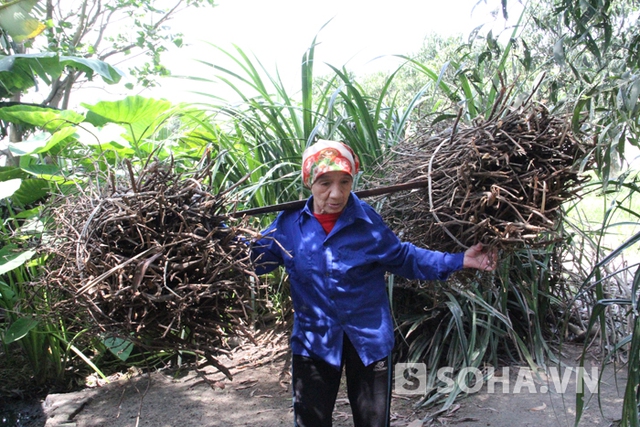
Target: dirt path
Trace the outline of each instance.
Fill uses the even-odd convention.
[[[204,374],[189,370],[182,372],[157,372],[150,375],[139,375],[71,393],[49,395],[39,407],[40,413],[12,424],[0,422],[0,426],[54,427],[63,426],[87,427],[180,426],[189,425],[210,427],[249,426],[269,427],[293,425],[288,367],[289,354],[285,339],[270,345],[257,347],[248,345],[236,348],[230,360],[222,360],[231,370],[234,381],[229,381],[219,371],[205,369]],[[395,393],[392,402],[392,427],[421,427],[441,425],[512,427],[540,426],[561,427],[573,425],[575,413],[575,372],[542,378],[527,377],[525,368],[511,366],[508,371],[496,370],[504,376],[493,382],[493,392],[489,392],[490,383],[486,382],[478,392],[458,401],[447,411],[441,414],[414,407],[419,397]],[[580,425],[595,427],[613,426],[620,416],[625,373],[619,371],[616,379],[612,367],[607,367],[603,375],[599,397],[603,410],[600,414],[597,390],[592,396],[586,385],[588,405]],[[339,396],[334,416],[334,427],[352,426],[349,406],[343,387]],[[575,365],[575,348],[565,360]],[[556,389],[564,383],[567,393],[561,393]],[[593,374],[588,364],[587,375]],[[501,393],[505,384],[507,393]]]

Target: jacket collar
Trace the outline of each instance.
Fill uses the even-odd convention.
[[[340,229],[354,222],[355,220],[360,219],[369,223],[373,223],[366,213],[362,206],[361,200],[352,192],[351,192],[346,206],[338,220],[335,227],[330,234],[333,234]],[[312,209],[313,203],[313,196],[310,196],[300,214],[309,218],[313,218],[313,213]]]

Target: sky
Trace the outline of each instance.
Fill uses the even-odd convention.
[[[392,69],[400,61],[389,57],[394,54],[408,54],[419,50],[426,35],[433,32],[445,35],[461,34],[466,37],[474,27],[494,21],[491,12],[495,12],[501,2],[494,0],[405,0],[384,1],[378,0],[218,0],[215,8],[195,8],[184,12],[169,24],[183,33],[187,46],[165,56],[173,75],[194,75],[210,76],[211,68],[199,65],[196,59],[223,65],[229,64],[210,44],[232,51],[234,43],[249,55],[254,55],[272,74],[277,69],[284,81],[298,84],[302,57],[316,36],[319,44],[316,48],[316,62],[329,64],[339,67],[345,66],[357,74]],[[199,86],[182,80],[166,79],[160,89],[150,92],[178,101],[192,98],[187,92]],[[499,14],[496,25],[505,25]],[[316,75],[324,70],[316,67]]]
[[[215,45],[227,50],[233,50],[235,44],[251,57],[256,57],[272,75],[277,70],[284,81],[299,88],[301,58],[317,35],[316,64],[328,63],[339,68],[343,66],[358,74],[392,69],[400,63],[398,59],[393,59],[388,55],[417,53],[428,33],[434,32],[444,35],[462,34],[465,38],[474,27],[493,22],[505,28],[500,13],[496,20],[492,15],[500,4],[499,0],[386,0],[217,0],[214,8],[207,7],[193,8],[183,12],[169,23],[176,31],[182,32],[187,46],[164,55],[164,60],[174,76],[187,75],[211,77],[212,69],[197,63],[198,59],[219,65],[230,65],[229,61],[211,45]],[[200,89],[203,85],[174,78],[162,79],[160,88],[141,92],[146,96],[167,98],[172,101],[191,101],[197,99],[188,92]],[[221,86],[217,87],[207,84],[207,91],[226,90]],[[314,73],[322,75],[323,68],[315,64]]]

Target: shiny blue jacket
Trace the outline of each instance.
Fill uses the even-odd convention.
[[[263,238],[253,244],[252,252],[257,274],[264,274],[283,264],[288,271],[294,312],[294,322],[291,344],[293,354],[320,358],[337,368],[341,365],[343,333],[347,335],[366,366],[389,355],[394,345],[393,324],[385,281],[385,273],[390,272],[410,279],[445,280],[449,274],[462,268],[464,253],[451,254],[427,250],[399,240],[373,208],[351,193],[348,203],[331,232],[327,235],[312,213],[313,200],[309,199],[305,207],[299,210],[283,211],[263,233]]]

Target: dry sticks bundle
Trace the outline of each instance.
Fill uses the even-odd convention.
[[[385,166],[389,172],[385,182],[427,181],[426,188],[392,196],[381,212],[403,238],[442,251],[460,251],[479,241],[505,249],[528,244],[539,244],[550,238],[541,234],[555,230],[562,203],[575,197],[584,180],[578,172],[575,162],[585,156],[584,148],[570,130],[568,121],[550,114],[542,104],[527,104],[515,109],[505,108],[491,120],[478,121],[471,127],[462,127],[433,136],[422,133],[395,147],[393,157]]]
[[[62,309],[76,311],[80,308],[91,316],[99,335],[120,337],[146,348],[179,351],[189,350],[206,357],[210,363],[225,371],[211,355],[221,349],[223,338],[243,332],[248,315],[251,287],[249,278],[254,276],[247,246],[238,235],[252,232],[242,228],[225,214],[229,202],[227,192],[216,194],[205,184],[211,166],[187,175],[175,173],[173,163],[166,165],[154,162],[136,176],[130,166],[128,178],[117,184],[113,178],[102,194],[82,192],[73,197],[60,198],[54,221],[59,225],[51,249],[56,255],[49,265],[48,283],[71,294]]]

